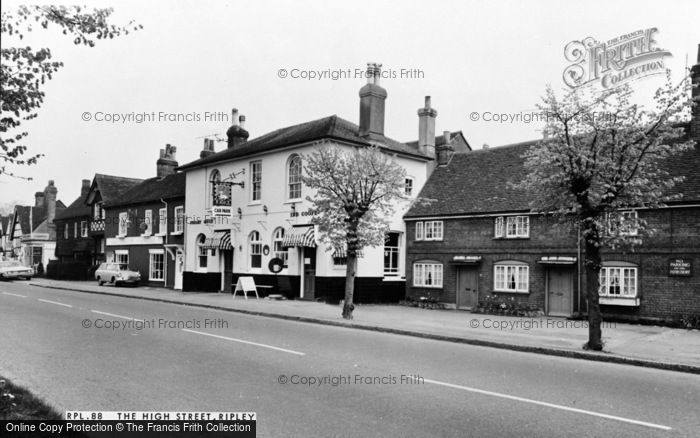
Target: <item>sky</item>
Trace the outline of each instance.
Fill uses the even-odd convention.
[[[334,114],[358,124],[359,110],[358,90],[367,82],[354,71],[366,69],[366,62],[377,62],[397,76],[382,79],[381,85],[387,90],[385,135],[403,142],[418,139],[418,111],[428,94],[438,112],[435,131],[462,131],[474,149],[541,138],[541,123],[497,122],[492,114],[517,114],[535,110],[547,85],[564,91],[563,71],[569,64],[563,53],[568,42],[591,37],[603,42],[641,29],[658,28],[654,36],[657,46],[672,53],[663,60],[676,79],[695,63],[700,41],[700,3],[695,0],[662,2],[640,1],[455,1],[358,0],[350,2],[306,1],[155,1],[88,2],[88,6],[113,7],[112,24],[126,24],[132,19],[144,29],[107,41],[98,41],[95,47],[77,46],[55,29],[36,29],[20,44],[51,48],[54,58],[66,64],[45,86],[46,97],[36,119],[23,123],[30,152],[45,155],[36,166],[11,169],[33,181],[0,175],[0,205],[33,203],[33,195],[54,179],[60,199],[69,205],[79,194],[81,181],[99,173],[138,178],[154,177],[159,150],[169,143],[178,147],[177,159],[181,165],[198,158],[205,137],[217,134],[224,140],[234,106],[247,117],[246,127],[252,138],[277,129]],[[664,83],[661,76],[653,76],[634,82],[642,96]],[[12,10],[25,1],[3,1],[3,10]],[[136,123],[138,115],[155,113],[155,120]],[[187,117],[192,121],[168,121],[172,114]],[[337,71],[350,72],[335,80],[327,77]],[[115,122],[112,113],[132,118]],[[309,79],[313,71],[326,77]],[[225,147],[225,142],[218,142],[217,151]]]

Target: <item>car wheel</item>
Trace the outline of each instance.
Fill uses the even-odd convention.
[[[98,275],[97,280],[99,286],[103,286],[104,283],[105,282],[101,280],[101,276],[100,278]]]
[[[112,277],[111,279],[111,283],[116,286],[116,281],[115,277]]]

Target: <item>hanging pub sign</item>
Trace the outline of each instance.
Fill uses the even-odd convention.
[[[692,259],[688,258],[669,258],[669,267],[668,276],[674,276],[687,277],[692,276]]]

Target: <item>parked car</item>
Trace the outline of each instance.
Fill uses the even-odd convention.
[[[113,263],[102,263],[95,272],[95,278],[100,286],[107,282],[116,285],[128,283],[136,286],[141,279],[140,273],[137,271],[130,270],[127,264]]]
[[[24,266],[18,261],[2,261],[0,264],[0,278],[4,280],[9,279],[22,278],[26,279],[30,279],[35,274],[33,268]]]

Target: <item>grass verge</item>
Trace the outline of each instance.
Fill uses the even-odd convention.
[[[60,420],[62,417],[55,409],[23,387],[15,385],[10,381],[0,375],[0,420]]]

